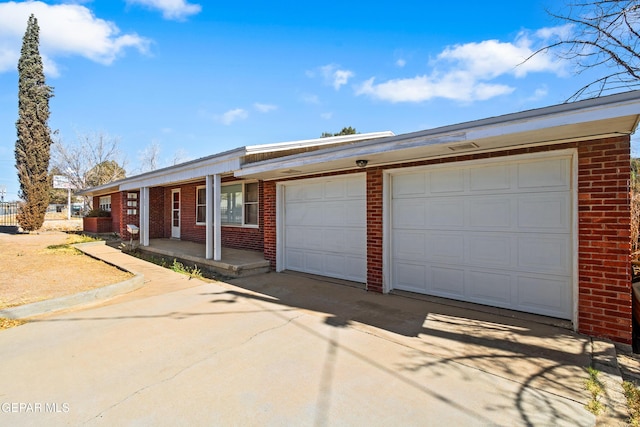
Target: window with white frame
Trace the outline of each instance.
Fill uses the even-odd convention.
[[[196,189],[196,224],[206,224],[206,186],[197,186]]]
[[[99,199],[99,209],[106,211],[111,211],[111,195],[107,196],[101,196]]]
[[[259,189],[258,182],[238,182],[226,184],[221,186],[221,196],[220,217],[222,225],[233,226],[258,226],[259,206]],[[206,186],[198,186],[196,189],[196,223],[203,226],[206,222]]]

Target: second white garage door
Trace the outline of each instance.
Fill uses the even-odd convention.
[[[284,249],[284,263],[285,269],[362,282],[366,281],[366,179],[364,174],[355,174],[346,176],[288,182],[283,185],[284,193]]]
[[[391,175],[392,222],[391,251],[391,287],[399,289],[479,303],[567,319],[572,317],[573,250],[572,219],[571,156],[550,158],[522,158],[516,161],[487,163],[464,166],[416,169]]]

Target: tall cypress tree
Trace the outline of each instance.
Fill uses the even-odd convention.
[[[27,27],[24,37],[18,65],[19,79],[18,102],[17,138],[15,150],[16,164],[20,186],[20,196],[23,201],[17,216],[18,221],[24,230],[31,231],[41,228],[49,201],[51,184],[48,172],[50,156],[51,136],[48,124],[49,114],[49,100],[53,95],[53,89],[46,85],[42,61],[39,51],[39,27],[36,19],[33,14],[29,18]]]

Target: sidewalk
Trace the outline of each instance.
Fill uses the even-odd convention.
[[[94,242],[75,245],[76,248],[88,255],[135,274],[143,274],[145,286],[129,294],[122,295],[118,297],[118,303],[129,299],[159,295],[169,292],[201,285],[203,282],[197,279],[192,279],[185,275],[174,272],[166,268],[127,254],[102,242]]]

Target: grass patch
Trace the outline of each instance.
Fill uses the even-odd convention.
[[[79,255],[83,253],[72,246],[72,245],[80,243],[86,243],[99,241],[101,240],[85,235],[70,234],[67,239],[66,243],[62,244],[52,245],[47,246],[46,249],[49,251],[59,253],[64,253],[72,255]]]
[[[165,258],[142,253],[138,250],[127,250],[125,247],[121,246],[121,250],[127,254],[152,263],[179,273],[189,276],[190,279],[195,278],[206,281],[206,279],[219,280],[219,277],[212,275],[205,276],[204,272],[194,264],[194,266],[192,267],[185,265],[174,258],[170,264]]]
[[[628,422],[630,426],[636,427],[640,427],[640,391],[634,382],[624,381],[622,385],[623,387],[625,396],[627,400],[627,405],[630,416]]]
[[[202,271],[195,265],[191,267],[186,266],[174,259],[172,264],[170,268],[173,271],[183,274],[187,275],[191,278],[196,278],[201,279],[203,278]]]
[[[0,317],[0,330],[8,329],[14,327],[19,326],[25,323],[27,323],[25,320],[4,318]]]
[[[591,398],[589,402],[585,405],[585,408],[596,416],[604,412],[605,407],[600,401],[600,397],[604,392],[604,388],[601,382],[598,377],[600,371],[590,366],[587,370],[590,377],[585,381],[585,387],[587,391],[591,394]]]

